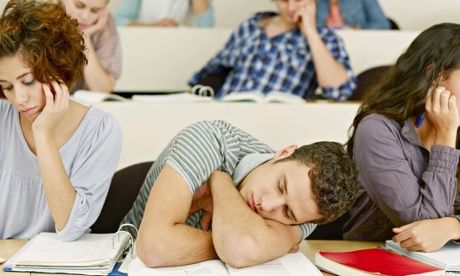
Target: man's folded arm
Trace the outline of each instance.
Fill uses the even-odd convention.
[[[220,259],[229,264],[235,267],[244,267],[259,264],[279,257],[287,253],[298,244],[301,238],[301,232],[299,227],[286,225],[278,222],[264,219],[260,216],[251,210],[234,185],[231,178],[225,172],[214,172],[208,182],[210,184],[213,200],[213,213],[212,232],[214,247]]]
[[[184,265],[217,258],[217,255],[214,249],[211,233],[194,228],[185,224],[190,208],[192,200],[192,195],[190,190],[181,176],[166,163],[153,186],[148,199],[136,244],[138,255],[142,262],[149,267],[171,266]]]

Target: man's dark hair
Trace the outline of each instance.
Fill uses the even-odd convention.
[[[333,221],[342,215],[351,208],[356,199],[359,187],[357,179],[358,174],[356,166],[352,159],[347,153],[343,145],[336,142],[331,142],[323,141],[303,146],[295,150],[293,154],[286,158],[281,159],[277,162],[293,161],[297,161],[305,165],[310,168],[308,175],[311,181],[311,189],[319,208],[322,219],[315,221],[315,223],[322,224]]]

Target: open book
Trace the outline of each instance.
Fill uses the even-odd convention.
[[[226,95],[219,100],[222,102],[246,102],[269,103],[305,103],[305,100],[301,97],[293,94],[277,91],[272,91],[267,94],[259,91],[250,91],[248,92],[232,92]]]
[[[76,241],[68,242],[61,241],[58,237],[56,233],[47,233],[43,232],[35,236],[28,242],[12,257],[4,264],[3,271],[26,272],[59,273],[94,275],[108,275],[113,269],[116,263],[123,253],[130,240],[130,236],[127,232],[121,231],[116,234],[98,234],[86,233]]]
[[[317,251],[315,255],[315,264],[323,270],[342,276],[360,276],[377,275],[381,276],[388,275],[422,275],[426,276],[445,275],[445,269],[427,264],[381,248],[369,248],[365,249],[343,252],[335,252]]]
[[[214,98],[210,97],[201,96],[188,92],[182,92],[178,93],[173,93],[154,95],[144,95],[140,94],[132,96],[132,101],[141,102],[167,103],[181,103],[204,102],[212,102]]]
[[[456,244],[452,242],[448,243],[438,250],[433,252],[411,252],[401,248],[399,244],[391,240],[386,240],[386,247],[399,253],[411,258],[437,266],[443,267],[446,271],[460,272],[460,244]]]
[[[128,275],[131,276],[162,276],[166,275],[171,276],[183,276],[187,275],[202,276],[268,276],[266,275],[275,276],[320,276],[323,274],[301,253],[289,253],[279,258],[259,265],[238,269],[232,267],[219,260],[212,260],[189,265],[173,267],[153,268],[146,267],[138,258],[134,259],[129,266]]]
[[[71,95],[71,99],[80,102],[84,104],[88,104],[101,102],[108,101],[128,101],[128,99],[118,95],[110,93],[105,93],[96,91],[82,90],[77,90]]]
[[[147,95],[143,94],[133,95],[132,99],[133,101],[144,102],[167,103],[181,103],[204,102],[212,102],[215,94],[213,88],[209,86],[201,85],[194,85],[190,91],[163,94],[153,95]]]

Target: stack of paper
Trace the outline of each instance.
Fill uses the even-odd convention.
[[[40,233],[32,239],[11,258],[4,264],[4,271],[29,272],[57,273],[96,275],[106,275],[111,272],[115,264],[122,254],[130,239],[128,233],[122,232],[116,235],[112,234],[84,234],[79,240],[71,242],[66,242],[59,240],[56,233]]]

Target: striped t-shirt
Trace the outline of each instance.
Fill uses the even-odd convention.
[[[131,209],[121,223],[131,223],[138,228],[142,219],[149,194],[154,182],[165,164],[169,165],[180,174],[190,189],[192,195],[206,181],[214,170],[221,170],[232,176],[234,182],[237,186],[249,172],[261,164],[273,158],[275,151],[265,144],[243,131],[222,120],[204,121],[196,123],[186,128],[176,135],[159,156],[148,173],[138,196]],[[200,220],[203,214],[201,209],[187,219],[186,223],[193,227],[201,229]],[[305,223],[300,226],[303,240],[315,229],[316,225],[312,223]]]

